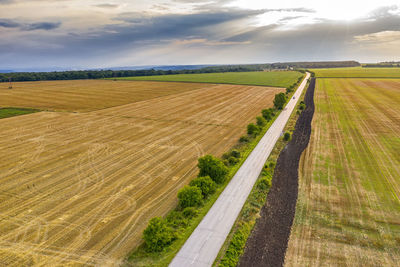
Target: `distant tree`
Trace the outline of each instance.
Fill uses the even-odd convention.
[[[174,240],[174,236],[172,228],[168,226],[167,222],[160,217],[156,217],[151,219],[147,227],[143,233],[143,238],[145,241],[147,250],[153,252],[160,252]]]
[[[247,133],[250,135],[257,135],[259,133],[260,129],[258,126],[252,123],[250,123],[247,127]]]
[[[211,155],[206,155],[198,159],[199,177],[209,176],[213,181],[219,184],[224,182],[227,174],[228,174],[228,169],[220,159],[216,158]]]
[[[179,206],[183,208],[190,207],[194,207],[200,205],[202,201],[203,197],[202,192],[200,188],[196,186],[185,186],[185,187],[180,190],[179,189],[178,196],[179,202]]]
[[[275,108],[280,109],[282,109],[284,105],[286,102],[286,97],[284,93],[280,93],[275,95],[274,104]]]
[[[206,197],[211,194],[215,192],[216,188],[216,183],[208,176],[204,176],[206,177],[199,177],[194,179],[190,182],[190,186],[196,186],[201,189],[201,190],[203,197]]]
[[[257,124],[258,126],[262,127],[266,125],[267,123],[266,119],[260,116],[258,116],[257,118],[256,116]]]

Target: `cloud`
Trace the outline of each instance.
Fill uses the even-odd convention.
[[[0,19],[0,27],[9,28],[17,28],[21,26],[20,24],[14,21],[6,19]]]
[[[205,39],[185,39],[181,40],[177,40],[173,42],[174,44],[179,45],[187,45],[200,44],[210,46],[217,46],[236,45],[240,45],[249,44],[252,42],[248,41],[243,42],[223,41],[212,41]]]
[[[51,65],[90,66],[107,66],[149,64],[245,63],[306,60],[331,60],[368,58],[372,55],[383,56],[394,54],[397,48],[394,39],[399,38],[400,24],[400,15],[395,7],[385,7],[375,11],[363,18],[351,21],[342,21],[321,19],[303,24],[290,23],[294,20],[299,23],[315,10],[304,8],[287,8],[252,10],[234,8],[218,5],[213,1],[202,1],[193,9],[180,13],[162,13],[128,12],[110,15],[90,29],[82,28],[68,28],[69,18],[60,18],[60,22],[39,22],[0,19],[0,27],[8,28],[1,33],[8,34],[6,38],[0,38],[0,62],[17,62],[28,65],[32,62]],[[257,22],[260,15],[277,17],[274,23],[264,26],[258,26]],[[362,53],[364,47],[371,47],[374,42],[374,52]],[[377,46],[385,42],[388,48],[384,51]],[[36,30],[46,30],[45,34]],[[214,8],[209,7],[214,3]],[[5,65],[0,68],[10,67]],[[56,31],[51,30],[61,28]]]
[[[20,30],[27,31],[42,30],[46,30],[46,31],[55,29],[61,26],[61,22],[44,22],[28,23],[24,23],[12,20],[6,19],[0,19],[0,27],[7,28],[19,28]]]
[[[279,18],[279,22],[285,22],[290,21],[301,18],[303,18],[306,16],[288,16],[284,17],[280,19]]]
[[[270,9],[264,9],[264,11],[265,13],[270,12],[291,12],[308,13],[315,13],[316,11],[312,9],[302,7],[300,8],[288,8]]]
[[[400,41],[400,31],[383,31],[379,32],[368,34],[354,36],[355,41],[357,42],[366,43],[388,43],[395,42],[399,43]]]
[[[34,23],[25,25],[23,28],[23,29],[28,31],[39,30],[52,30],[60,27],[61,23],[59,22],[54,23],[52,22],[40,22],[38,23]]]
[[[107,3],[103,4],[98,4],[93,6],[100,8],[113,9],[117,8],[121,5],[116,4],[112,4]]]

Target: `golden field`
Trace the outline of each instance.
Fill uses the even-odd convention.
[[[256,117],[263,108],[271,107],[274,95],[284,89],[250,86],[148,82],[136,82],[92,81],[93,88],[84,91],[69,89],[67,81],[28,85],[21,90],[17,84],[11,91],[0,87],[1,105],[38,107],[53,110],[67,110],[79,112],[42,112],[0,120],[0,263],[9,266],[43,265],[50,266],[100,265],[105,266],[118,264],[127,254],[141,242],[141,234],[151,217],[164,215],[177,204],[176,192],[197,175],[197,157],[208,153],[220,156],[236,143],[239,137],[246,132],[246,125]],[[72,88],[83,81],[70,81]],[[96,90],[103,87],[108,89],[100,94]],[[26,99],[17,98],[17,94],[26,95]],[[33,89],[36,85],[39,89],[38,93]]]

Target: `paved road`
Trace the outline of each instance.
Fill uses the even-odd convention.
[[[231,229],[258,177],[277,140],[278,140],[310,76],[308,72],[306,77],[297,90],[294,95],[296,99],[291,99],[275,121],[246,160],[217,200],[195,230],[175,257],[169,266],[174,267],[192,266],[195,267],[211,266]]]

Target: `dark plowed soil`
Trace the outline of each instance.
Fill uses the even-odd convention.
[[[303,151],[307,146],[310,138],[311,130],[311,123],[314,112],[314,99],[315,79],[312,78],[305,96],[306,109],[301,114],[296,124],[292,139],[280,154],[278,159],[273,178],[272,186],[268,195],[267,200],[261,211],[261,218],[259,218],[247,242],[245,251],[239,263],[239,266],[271,266],[275,267],[283,265],[291,229],[294,217],[298,192],[298,170],[300,157]]]

